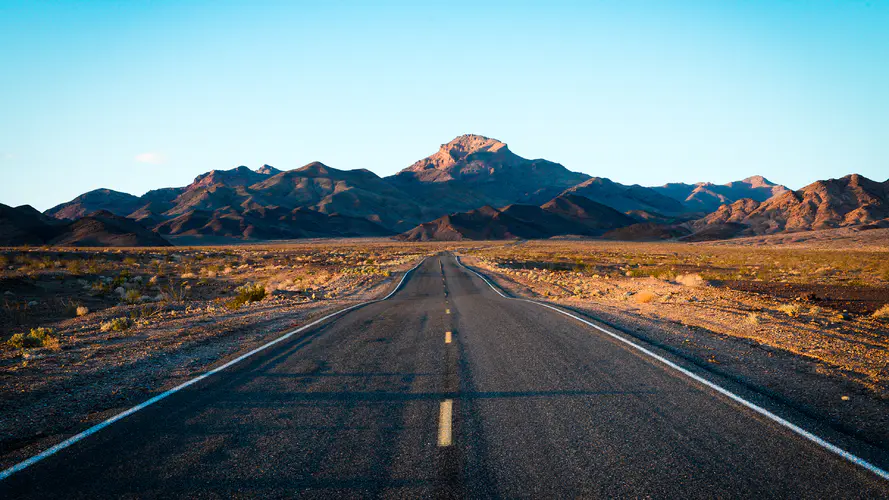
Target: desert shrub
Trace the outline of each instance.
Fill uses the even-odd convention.
[[[91,274],[99,274],[102,269],[101,263],[95,259],[91,259],[87,265],[87,271]]]
[[[52,329],[40,327],[32,329],[27,335],[19,333],[12,336],[7,342],[9,346],[19,349],[45,347],[55,349],[59,348],[59,341]]]
[[[676,277],[676,282],[685,286],[694,287],[699,287],[704,285],[704,281],[700,274],[683,274]]]
[[[843,312],[839,312],[833,315],[832,315],[830,319],[835,322],[841,322],[850,319],[849,315]]]
[[[889,320],[889,304],[886,304],[876,311],[874,312],[872,316],[877,319]]]
[[[634,298],[637,303],[649,303],[654,300],[658,296],[654,293],[649,291],[643,291],[636,294]]]
[[[91,286],[93,292],[99,295],[103,295],[111,292],[112,288],[110,284],[100,280],[94,282]]]
[[[132,322],[129,318],[125,317],[118,317],[106,322],[101,324],[100,329],[103,332],[116,331],[122,331],[126,330],[132,326]]]
[[[187,282],[181,282],[178,287],[172,284],[172,283],[165,287],[161,287],[161,296],[164,301],[170,303],[179,303],[184,301],[187,297],[189,288]]]
[[[128,304],[135,304],[139,303],[142,295],[139,291],[134,289],[129,289],[131,290],[126,291],[123,297],[124,302]]]
[[[237,288],[236,291],[237,295],[232,299],[228,301],[225,305],[228,309],[235,310],[248,303],[262,300],[266,295],[265,287],[259,284],[246,284]]]
[[[66,268],[71,275],[77,276],[82,274],[86,268],[86,265],[79,259],[75,259],[67,262],[66,264]]]
[[[76,316],[80,317],[85,315],[89,313],[90,311],[88,307],[84,306],[78,306],[75,311]]]
[[[5,255],[0,255],[0,270],[5,270],[6,268],[9,264],[9,258]]]
[[[782,312],[788,315],[788,316],[795,317],[799,315],[801,311],[801,307],[796,304],[784,304],[777,307],[778,311]]]
[[[677,275],[676,275],[675,271],[668,269],[659,269],[652,272],[651,276],[664,280],[672,280],[676,279]]]
[[[24,334],[19,333],[11,336],[11,338],[7,340],[7,345],[14,348],[18,349],[22,349],[26,347],[26,342]]]
[[[129,256],[123,259],[123,264],[129,266],[133,266],[137,264],[137,260],[135,257]]]
[[[162,311],[161,307],[155,304],[147,304],[138,308],[130,314],[134,319],[143,320],[147,320],[153,317],[158,314]]]
[[[751,312],[747,316],[745,321],[749,324],[753,325],[757,325],[761,322],[760,321],[758,314]]]

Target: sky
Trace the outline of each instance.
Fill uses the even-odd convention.
[[[857,172],[880,182],[889,177],[889,2],[848,0],[692,1],[650,0],[511,2],[238,1],[0,2],[0,203],[47,209],[89,190],[104,187],[139,195],[153,188],[185,185],[202,172],[245,165],[293,169],[316,160],[339,169],[367,168],[384,177],[428,155],[458,135],[470,132],[502,140],[518,155],[558,162],[570,169],[628,184],[659,185],[668,182],[727,182],[758,174],[796,189],[814,181]]]

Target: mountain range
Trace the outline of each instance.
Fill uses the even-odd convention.
[[[0,203],[0,245],[5,246],[36,245],[80,246],[170,246],[171,244],[157,233],[145,227],[136,221],[118,216],[104,210],[97,211],[85,216],[70,220],[53,219],[27,205],[13,208]]]
[[[561,164],[542,159],[525,159],[512,152],[504,142],[477,135],[463,135],[439,147],[438,151],[391,176],[381,177],[366,169],[341,170],[316,162],[286,172],[265,164],[254,171],[246,166],[203,173],[187,186],[156,189],[139,196],[100,188],[40,213],[29,207],[0,209],[0,244],[39,244],[156,245],[166,241],[195,243],[240,240],[254,241],[314,237],[395,236],[409,240],[452,239],[543,238],[568,235],[625,239],[709,239],[860,224],[883,224],[887,216],[887,185],[856,175],[815,183],[796,192],[757,176],[723,185],[675,183],[657,187],[627,185],[569,170]]]
[[[634,224],[637,220],[612,208],[582,196],[564,193],[542,205],[512,204],[500,209],[488,205],[472,211],[447,215],[419,226],[398,236],[398,239],[410,241],[448,240],[514,239],[537,239],[571,235],[586,236],[598,236],[610,230]]]

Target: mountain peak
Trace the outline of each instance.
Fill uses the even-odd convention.
[[[466,134],[457,137],[446,144],[442,144],[436,153],[416,163],[406,170],[413,171],[420,171],[432,169],[439,170],[446,170],[465,160],[471,155],[479,153],[498,153],[511,155],[506,144],[500,141],[479,135]]]
[[[777,186],[762,175],[755,175],[744,179],[741,182],[745,184],[749,184],[752,188],[765,187],[772,187]]]
[[[256,170],[256,174],[257,173],[270,176],[275,175],[282,171],[268,164],[264,164]]]
[[[193,182],[189,187],[193,189],[212,186],[218,184],[225,184],[231,186],[243,186],[251,184],[265,177],[245,166],[242,165],[228,170],[214,170],[197,176]]]
[[[489,152],[493,153],[502,150],[508,150],[507,145],[498,140],[479,135],[471,134],[464,134],[441,146],[440,152],[445,153],[451,158],[455,160],[459,160],[471,154],[482,152]]]
[[[296,171],[301,173],[301,174],[313,176],[323,176],[329,174],[333,170],[335,171],[336,169],[332,169],[324,164],[318,161],[314,161],[297,169]]]

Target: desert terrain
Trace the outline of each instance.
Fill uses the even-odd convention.
[[[424,257],[448,247],[442,244],[403,244],[367,239],[250,246],[183,248],[125,248],[112,250],[73,248],[17,248],[0,250],[0,340],[1,452],[4,467],[65,435],[133,405],[266,340],[336,309],[380,297],[392,288],[394,280]]]
[[[393,288],[395,280],[424,258],[451,251],[514,296],[536,299],[575,310],[766,397],[773,398],[834,429],[853,435],[881,449],[889,448],[889,263],[886,257],[889,230],[865,231],[869,239],[850,251],[836,234],[828,245],[817,236],[725,243],[637,243],[576,240],[412,243],[381,239],[325,240],[217,247],[83,249],[69,248],[6,248],[0,254],[2,405],[2,462],[6,466],[286,331],[336,309],[380,297]]]

